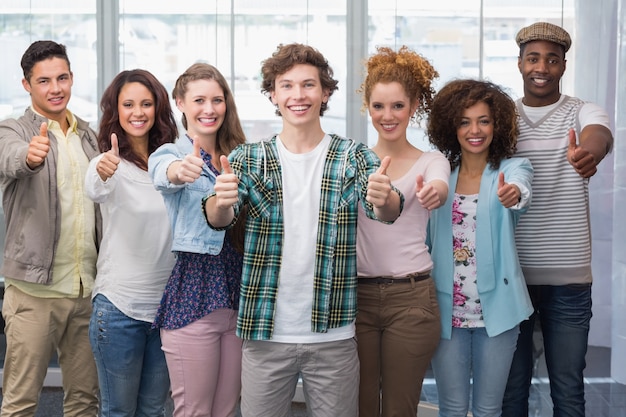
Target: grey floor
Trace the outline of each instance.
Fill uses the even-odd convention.
[[[586,384],[585,394],[586,398],[586,415],[590,417],[626,417],[626,385],[619,384],[610,379],[610,349],[601,347],[589,347],[587,358],[587,368],[585,372]],[[543,358],[539,358],[537,373],[532,385],[530,404],[531,411],[528,417],[552,417],[552,404],[549,394],[549,387]],[[35,417],[62,417],[62,392],[60,388],[44,388],[42,393],[39,408]],[[435,383],[430,372],[426,377],[421,397],[423,402],[437,403],[437,395]],[[293,417],[303,417],[307,415],[305,405],[300,403],[293,403],[292,409]]]

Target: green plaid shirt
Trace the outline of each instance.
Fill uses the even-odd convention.
[[[348,325],[354,321],[357,309],[356,302],[357,285],[356,256],[357,204],[361,203],[369,218],[376,218],[371,204],[366,202],[367,182],[369,175],[375,172],[380,163],[379,158],[363,144],[331,134],[331,140],[323,172],[315,261],[314,286],[311,326],[313,332],[325,332],[329,329]],[[243,339],[268,340],[272,337],[284,231],[282,205],[283,200],[281,167],[276,146],[276,136],[267,141],[241,145],[229,155],[230,165],[239,178],[239,203],[235,207],[236,217],[244,203],[249,204],[245,238],[245,250],[237,328],[237,335]]]

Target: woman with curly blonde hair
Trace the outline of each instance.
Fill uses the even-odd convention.
[[[395,416],[414,417],[417,412],[422,382],[439,339],[440,324],[434,284],[429,274],[433,266],[425,241],[429,212],[443,204],[447,196],[450,167],[444,156],[438,152],[425,152],[412,145],[407,138],[408,123],[420,121],[429,111],[434,93],[432,84],[438,73],[424,57],[404,46],[397,51],[382,46],[366,63],[367,75],[360,91],[363,95],[363,107],[368,110],[372,123],[378,134],[378,140],[372,150],[381,158],[390,155],[392,160],[386,172],[392,182],[405,196],[404,208],[401,216],[392,225],[380,224],[367,218],[363,210],[359,209],[357,241],[358,307],[356,326],[360,364],[359,415],[363,417]]]
[[[503,397],[519,331],[519,323],[529,317],[533,310],[522,273],[515,245],[515,228],[520,217],[529,208],[533,170],[528,158],[511,158],[515,150],[518,133],[516,104],[500,87],[490,82],[467,79],[451,81],[438,92],[432,103],[428,129],[430,141],[446,156],[451,166],[450,187],[446,203],[431,215],[427,238],[434,264],[432,272],[436,285],[441,318],[441,339],[432,361],[437,386],[440,417],[465,417],[469,409],[471,388],[472,413],[476,417],[495,417],[501,415]]]

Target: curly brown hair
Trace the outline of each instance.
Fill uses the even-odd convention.
[[[261,92],[271,99],[270,95],[275,89],[275,82],[277,77],[285,73],[296,65],[303,64],[311,65],[318,68],[322,89],[327,92],[329,97],[338,89],[337,85],[338,81],[333,78],[333,71],[325,57],[316,49],[307,45],[297,43],[287,44],[288,45],[279,44],[276,51],[270,57],[263,61],[261,71],[262,75]],[[328,108],[328,102],[322,102],[320,110],[320,117],[324,114]],[[281,116],[280,110],[276,109],[276,115]]]
[[[367,74],[364,81],[357,92],[362,94],[363,98],[362,110],[366,111],[369,106],[372,89],[378,83],[386,83],[397,82],[401,84],[408,97],[410,98],[413,104],[415,99],[418,105],[415,113],[410,117],[414,122],[418,122],[429,112],[435,92],[432,83],[440,75],[426,58],[403,45],[397,52],[388,47],[378,47],[377,52],[368,59],[365,64]]]
[[[119,151],[122,158],[137,165],[140,169],[148,170],[147,161],[143,157],[135,152],[127,139],[127,134],[122,128],[119,121],[118,100],[122,88],[127,84],[136,82],[146,87],[153,94],[155,110],[155,122],[149,132],[148,145],[148,156],[163,144],[174,142],[178,134],[176,124],[165,87],[160,83],[151,72],[141,69],[121,71],[111,82],[102,95],[100,106],[102,112],[98,132],[98,143],[100,152],[106,152],[111,149],[110,137],[112,133],[116,133],[119,141]]]
[[[490,145],[487,160],[493,169],[498,169],[501,161],[512,156],[516,150],[517,138],[519,133],[517,108],[512,98],[499,86],[491,82],[468,79],[461,79],[448,82],[435,96],[431,108],[427,130],[430,142],[440,150],[448,159],[453,170],[460,164],[461,154],[461,148],[457,136],[457,129],[460,124],[464,110],[480,102],[486,103],[490,110],[494,125],[493,139]]]

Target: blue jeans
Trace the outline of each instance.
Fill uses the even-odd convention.
[[[551,396],[554,405],[553,417],[585,417],[585,409],[583,371],[586,365],[585,358],[587,347],[590,320],[592,316],[591,284],[573,284],[562,286],[528,286],[529,292],[535,311],[528,321],[521,325],[517,348],[512,365],[503,404],[503,417],[528,417],[528,402],[534,362],[533,351],[533,332],[536,320],[540,323],[543,336],[546,365],[550,382]]]
[[[502,399],[520,327],[516,326],[512,329],[492,337],[488,336],[485,328],[452,328],[451,339],[441,339],[432,363],[438,393],[439,417],[466,417],[470,402],[470,378],[472,378],[472,412],[474,417],[497,417],[501,416]]]
[[[102,417],[144,417],[164,416],[164,408],[170,386],[168,373],[164,354],[161,349],[160,331],[151,329],[151,323],[132,319],[121,312],[104,295],[98,294],[93,301],[93,309],[89,329],[89,337],[96,363],[100,388]]]

